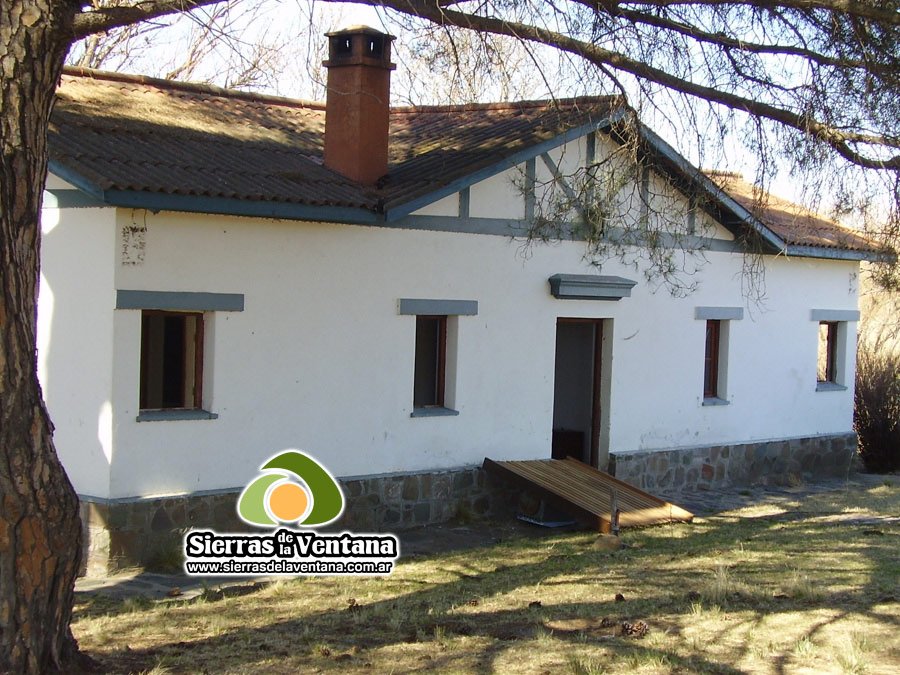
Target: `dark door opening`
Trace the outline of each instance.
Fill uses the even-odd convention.
[[[552,458],[560,459],[570,456],[598,468],[600,439],[601,399],[601,379],[602,319],[557,319],[552,446]]]

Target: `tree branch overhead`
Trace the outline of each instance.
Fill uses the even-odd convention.
[[[126,4],[101,7],[84,11],[76,15],[73,24],[73,37],[77,40],[92,34],[109,30],[172,14],[182,13],[205,6],[215,4],[222,0],[156,0],[135,3],[130,5]]]

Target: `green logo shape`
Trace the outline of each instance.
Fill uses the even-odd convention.
[[[293,478],[304,484],[311,498],[312,504],[305,517],[295,524],[313,527],[328,524],[339,518],[344,509],[344,496],[333,476],[313,458],[298,450],[289,450],[270,457],[259,469],[265,473],[249,483],[240,496],[237,505],[238,515],[249,524],[264,526],[278,526],[265,507],[272,485]]]

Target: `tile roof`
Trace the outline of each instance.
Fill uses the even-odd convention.
[[[58,91],[49,131],[50,156],[54,164],[105,193],[116,192],[214,198],[288,205],[347,207],[378,214],[431,195],[455,182],[584,125],[597,125],[625,106],[618,97],[595,97],[561,100],[391,109],[388,174],[374,188],[360,185],[323,166],[324,104],[136,76],[67,68]],[[748,183],[721,175],[710,177],[735,200],[789,245],[866,252],[879,250],[869,239],[773,196],[760,202]]]
[[[564,100],[454,106],[399,108],[392,109],[389,149],[389,172],[382,186],[386,208],[430,192],[454,180],[494,164],[499,160],[552,139],[569,130],[605,120],[612,113],[619,100],[613,96]]]
[[[880,252],[882,247],[861,233],[842,226],[836,222],[796,204],[769,193],[763,193],[754,185],[748,182],[739,174],[727,172],[707,171],[708,177],[737,202],[762,222],[789,246],[813,247],[863,252]]]
[[[244,94],[204,87],[166,83],[147,78],[81,71],[78,76],[68,70],[59,89],[51,120],[49,140],[51,158],[103,190],[127,190],[248,200],[267,200],[373,208],[378,201],[375,194],[322,166],[324,107],[316,104]]]
[[[324,105],[272,96],[262,96],[204,86],[78,69],[66,69],[49,127],[51,158],[102,190],[131,190],[161,193],[378,209],[411,200],[477,170],[571,129],[606,117],[617,99],[610,97],[544,102],[404,108],[391,109],[389,172],[376,189],[360,185],[323,166]]]

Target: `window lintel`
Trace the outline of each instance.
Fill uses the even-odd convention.
[[[744,311],[742,307],[723,307],[699,306],[695,308],[695,319],[700,320],[718,320],[722,321],[731,320],[742,320]]]
[[[478,314],[478,301],[472,300],[428,299],[400,298],[398,302],[398,314],[403,315],[456,316],[473,316]]]
[[[630,297],[632,289],[638,282],[621,277],[605,275],[573,274],[553,274],[548,280],[552,296],[558,299],[571,299],[617,301],[625,297]]]

